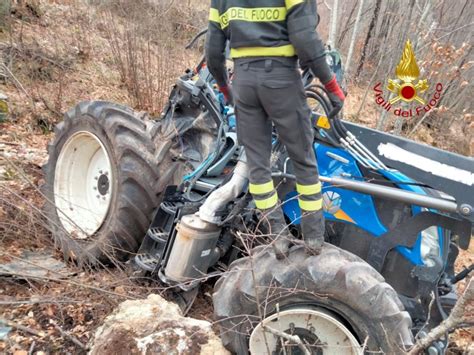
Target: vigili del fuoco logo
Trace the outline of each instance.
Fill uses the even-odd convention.
[[[429,102],[422,95],[429,89],[429,85],[426,79],[419,79],[420,73],[412,47],[410,40],[407,40],[403,52],[402,57],[395,71],[397,79],[388,79],[387,89],[395,95],[397,95],[389,99],[385,99],[382,95],[382,83],[380,82],[374,86],[375,98],[376,103],[388,112],[394,107],[393,112],[396,116],[406,117],[407,118],[415,116],[423,115],[428,112],[438,104],[443,88],[441,83],[435,84],[435,92]],[[400,102],[400,101],[408,104],[416,102],[417,106],[408,108],[408,105],[401,105],[405,107],[401,107],[391,106]]]

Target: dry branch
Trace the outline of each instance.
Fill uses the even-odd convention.
[[[463,294],[454,307],[448,317],[443,322],[433,329],[424,337],[420,339],[408,353],[408,355],[417,355],[435,341],[443,336],[448,332],[460,327],[464,324],[474,324],[474,319],[467,317],[466,307],[474,301],[474,287],[472,283],[472,279],[470,279]]]
[[[4,318],[0,318],[0,323],[2,323],[8,326],[19,330],[39,337],[43,337],[47,334],[46,333],[24,326],[16,322],[8,320]]]
[[[59,325],[52,321],[52,325],[57,329],[62,336],[67,338],[73,342],[74,344],[78,346],[82,349],[87,351],[89,349],[88,346],[84,345],[81,341],[74,336],[63,330]]]
[[[293,335],[277,330],[270,327],[262,324],[262,327],[267,331],[277,336],[297,344],[298,348],[306,355],[311,355],[311,353],[306,346],[302,341],[297,335]]]

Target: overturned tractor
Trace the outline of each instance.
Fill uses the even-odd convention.
[[[65,120],[56,127],[56,137],[49,147],[49,163],[45,166],[46,180],[47,212],[56,243],[67,257],[83,264],[106,263],[111,260],[131,260],[134,270],[172,288],[183,309],[190,308],[202,282],[214,282],[214,314],[225,346],[235,354],[290,353],[304,347],[313,354],[382,352],[394,354],[413,345],[414,335],[438,325],[449,313],[456,300],[454,284],[466,275],[455,275],[453,266],[460,248],[468,248],[474,216],[473,160],[337,119],[326,119],[331,108],[322,88],[311,83],[311,76],[304,75],[308,99],[313,106],[314,147],[322,183],[326,222],[325,247],[320,255],[307,257],[301,245],[299,222],[301,217],[291,162],[275,131],[273,139],[273,176],[293,240],[288,259],[276,260],[265,226],[248,192],[248,173],[245,154],[237,139],[234,111],[214,88],[212,77],[202,62],[177,80],[161,117],[152,121],[123,106],[106,102],[83,102],[65,114]],[[441,354],[446,350],[447,340],[431,344],[430,353]],[[290,341],[296,335],[300,342]]]

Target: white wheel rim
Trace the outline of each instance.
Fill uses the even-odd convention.
[[[110,159],[104,146],[97,136],[89,132],[81,131],[71,136],[64,145],[56,163],[54,189],[55,202],[61,224],[72,237],[79,239],[85,239],[93,234],[100,228],[104,221],[111,203],[114,178]]]
[[[308,309],[290,309],[269,316],[257,325],[250,336],[249,346],[250,354],[285,353],[282,348],[282,340],[287,341],[263,327],[268,327],[275,330],[291,334],[292,333],[298,335],[302,341],[308,343],[306,346],[310,350],[312,354],[336,355],[345,354],[363,354],[362,348],[354,336],[345,325],[324,310]],[[301,353],[294,342],[286,346],[286,354],[290,354]],[[300,334],[309,334],[307,338]]]

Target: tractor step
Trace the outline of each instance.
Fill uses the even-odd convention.
[[[137,254],[134,259],[135,264],[144,271],[153,272],[158,269],[163,258],[168,239],[173,228],[176,214],[182,204],[178,202],[163,201],[160,205],[155,214],[152,222],[144,238]]]

